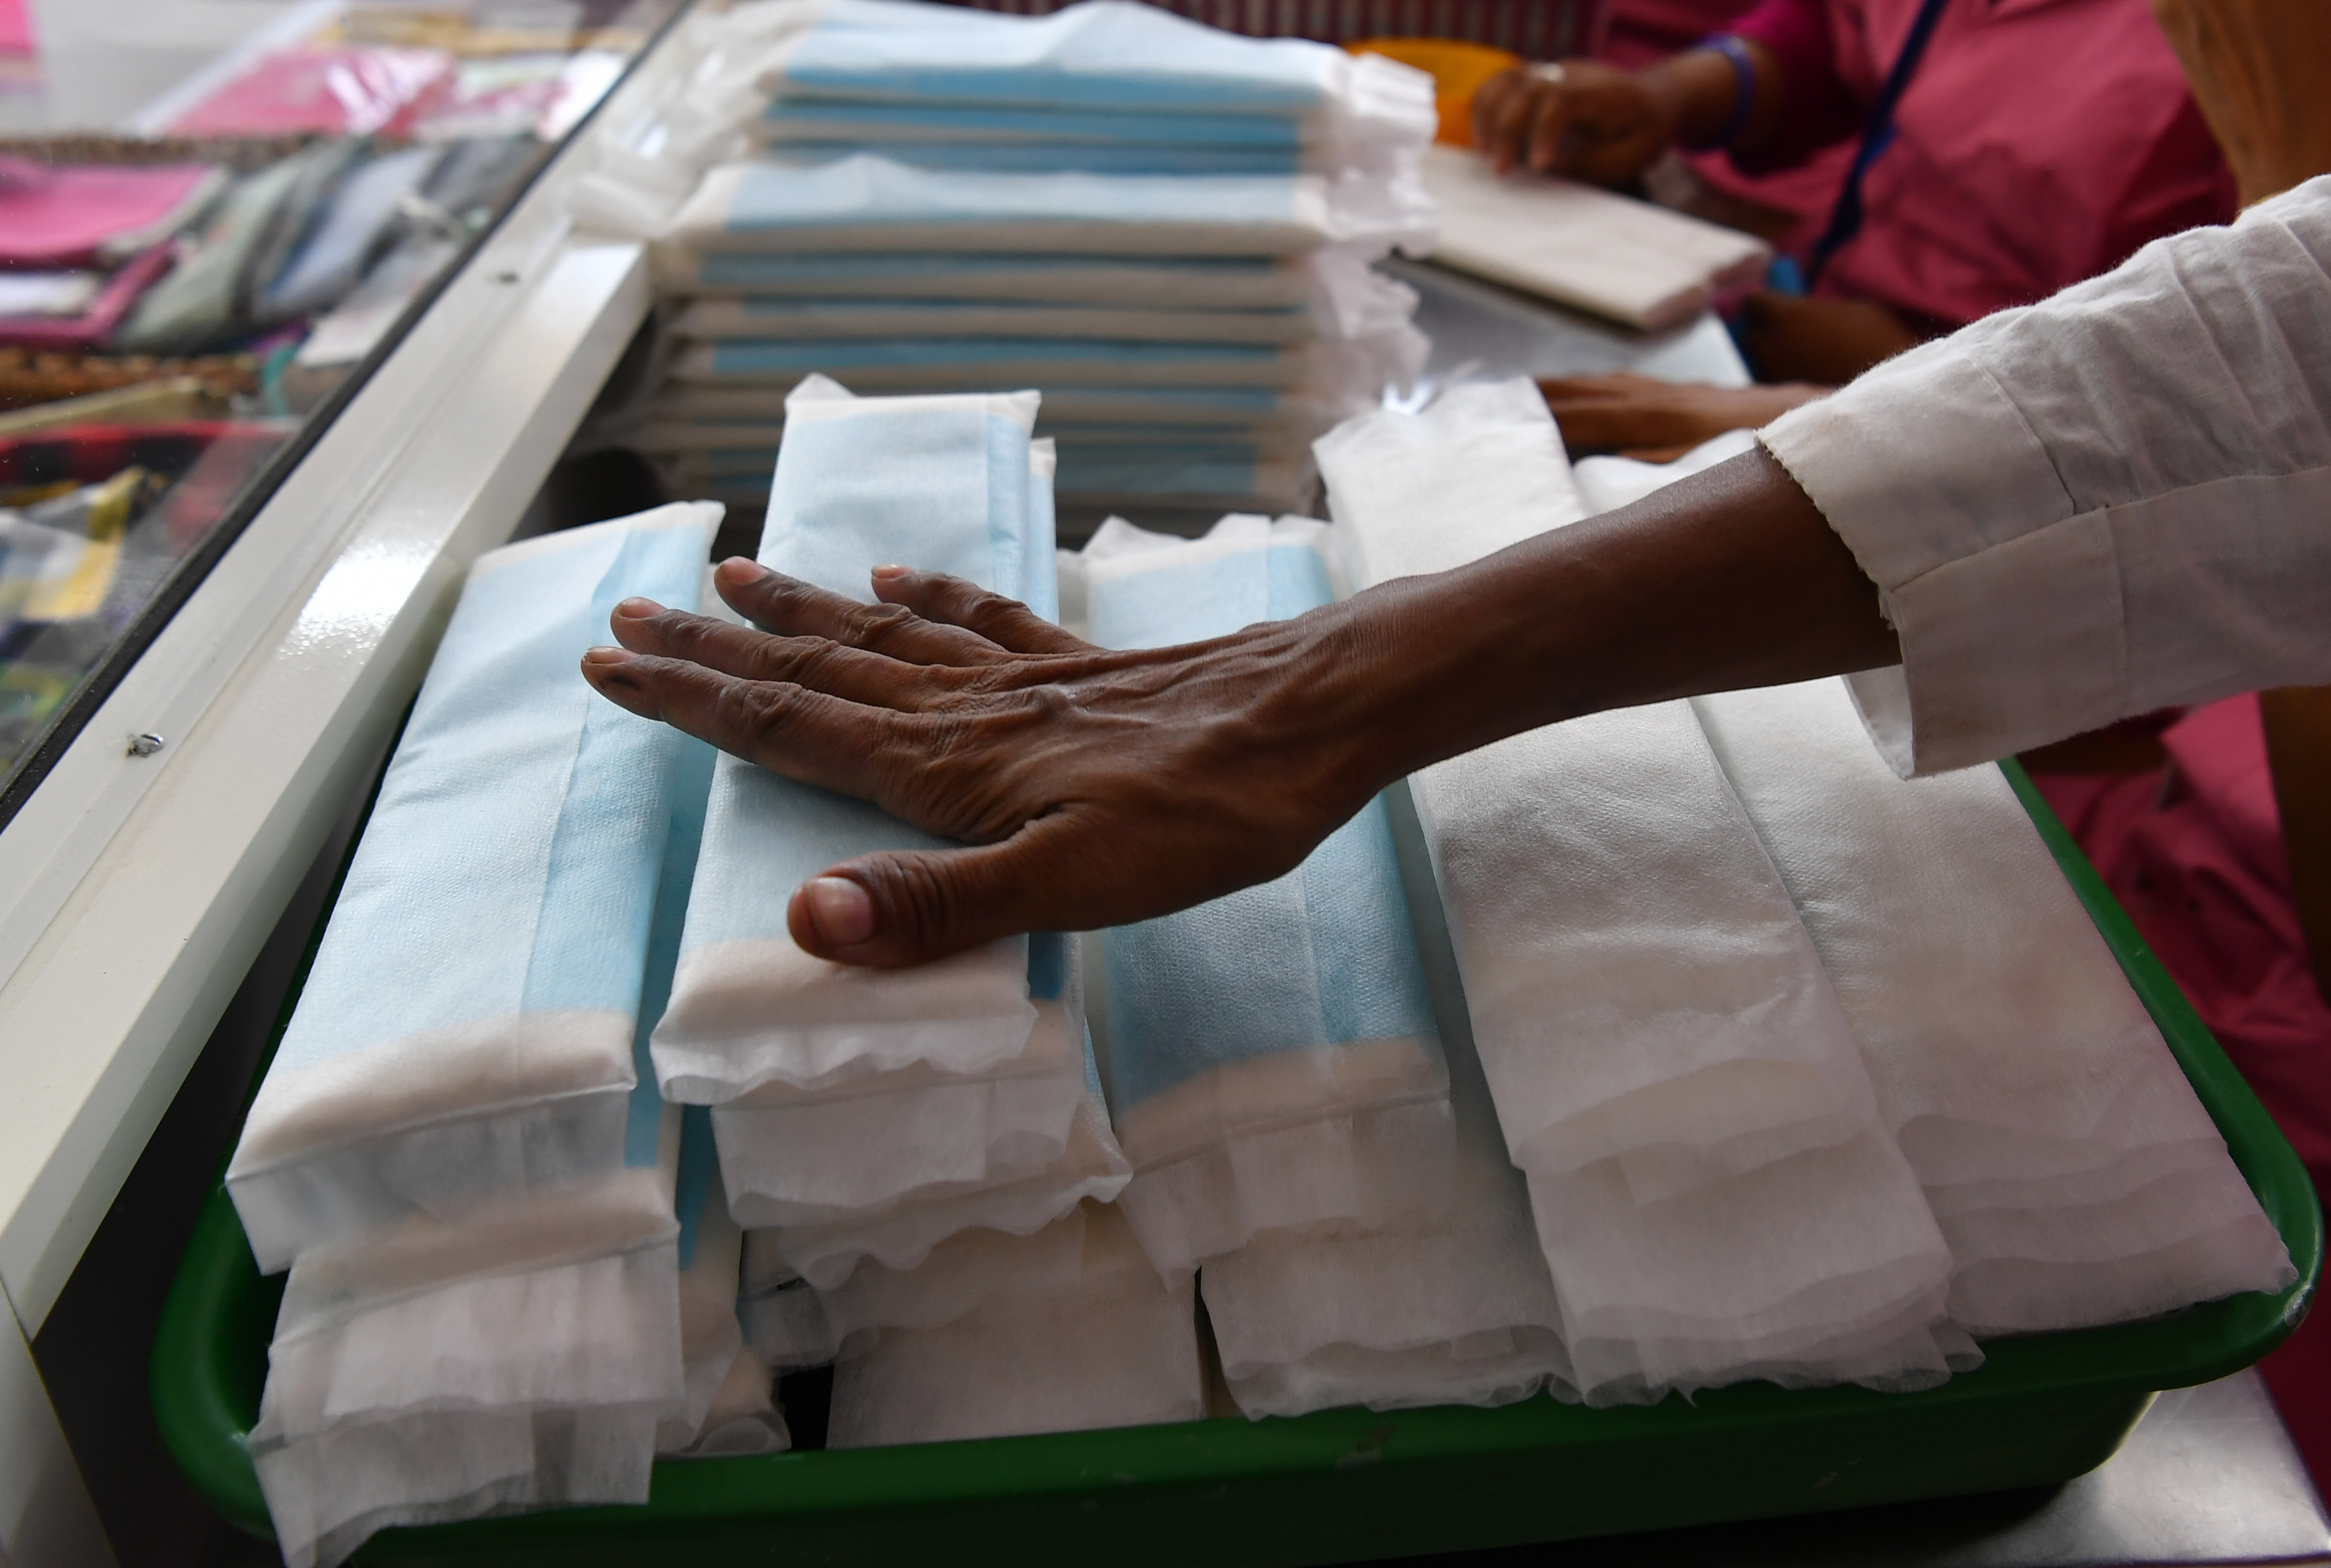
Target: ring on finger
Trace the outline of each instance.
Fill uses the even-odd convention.
[[[1566,79],[1565,68],[1560,62],[1534,62],[1527,68],[1527,74],[1532,81],[1552,86],[1561,86]]]

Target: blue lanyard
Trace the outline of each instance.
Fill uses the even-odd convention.
[[[1884,84],[1868,109],[1855,155],[1824,231],[1812,248],[1804,270],[1805,287],[1809,293],[1831,257],[1860,232],[1865,218],[1861,191],[1866,173],[1894,139],[1893,116],[1949,0],[1924,0]]]

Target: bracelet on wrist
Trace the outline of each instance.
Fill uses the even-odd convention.
[[[1745,129],[1755,108],[1757,81],[1756,64],[1745,42],[1735,34],[1715,34],[1704,40],[1698,47],[1721,53],[1732,66],[1736,80],[1736,95],[1732,109],[1714,138],[1695,150],[1708,150],[1729,147]]]

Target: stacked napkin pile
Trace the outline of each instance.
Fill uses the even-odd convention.
[[[474,568],[390,767],[292,1021],[252,1106],[227,1183],[262,1267],[290,1269],[252,1451],[289,1562],[338,1563],[379,1526],[566,1503],[644,1501],[656,1447],[690,1445],[714,1402],[689,1387],[717,1388],[735,1358],[735,1337],[687,1332],[681,1314],[682,1232],[700,1233],[707,1187],[680,1183],[680,1118],[644,1070],[648,1032],[671,972],[710,767],[707,747],[597,699],[576,668],[624,596],[694,602],[717,512],[694,503],[576,530],[490,553]],[[758,1447],[783,1445],[762,1384]],[[708,1289],[735,1299],[734,1250],[723,1282],[715,1250]]]
[[[724,755],[718,764],[671,997],[653,1034],[652,1054],[663,1093],[676,1101],[709,1107],[728,1205],[741,1224],[768,1231],[776,1255],[817,1289],[838,1288],[863,1261],[908,1270],[949,1236],[978,1226],[1024,1235],[1061,1217],[1086,1197],[1113,1198],[1127,1174],[1091,1080],[1074,940],[1054,934],[1000,940],[915,969],[873,970],[829,963],[798,948],[787,929],[786,903],[798,883],[857,853],[944,844],[880,811]],[[1035,394],[856,399],[821,377],[793,393],[759,557],[765,565],[863,603],[874,564],[910,560],[1048,607],[1053,581],[1049,443],[1032,440]]]
[[[886,0],[789,8],[775,0],[754,29],[732,14],[729,33],[759,38],[762,53],[728,70],[754,86],[753,156],[710,168],[664,230],[657,261],[680,340],[634,442],[664,460],[687,492],[758,500],[783,423],[783,392],[808,372],[831,372],[870,392],[930,392],[1031,384],[1045,390],[1045,430],[1061,442],[1057,491],[1065,507],[1288,508],[1308,501],[1314,481],[1308,440],[1422,366],[1413,292],[1368,268],[1389,247],[1428,242],[1431,215],[1416,168],[1435,124],[1430,80],[1380,57],[1223,33],[1126,0],[1091,0],[1040,20]]]

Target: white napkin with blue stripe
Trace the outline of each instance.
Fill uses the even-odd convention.
[[[584,650],[604,640],[612,605],[633,594],[695,603],[718,508],[688,503],[512,546],[482,557],[471,574],[397,749],[293,1018],[253,1105],[226,1180],[262,1269],[282,1269],[301,1251],[423,1216],[444,1217],[621,1173],[634,1074],[633,1044],[663,846],[688,737],[617,708],[591,691],[576,668]]]

